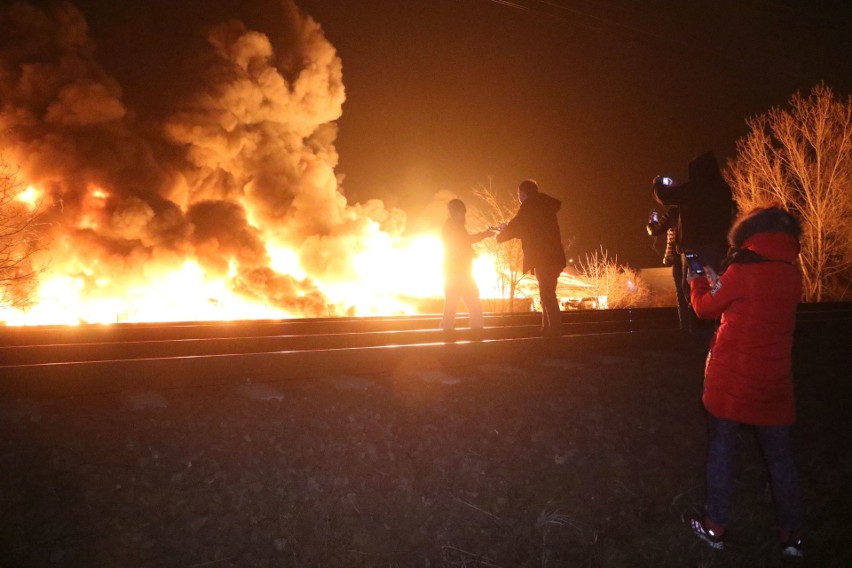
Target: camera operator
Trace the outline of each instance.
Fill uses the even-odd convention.
[[[677,206],[679,213],[677,224],[677,245],[682,253],[689,251],[696,253],[704,265],[710,266],[714,271],[718,271],[727,251],[726,238],[735,210],[731,189],[722,176],[717,160],[712,152],[706,152],[693,160],[688,167],[689,181],[677,184],[669,177],[657,177],[653,184],[654,197],[660,203],[667,206]],[[690,309],[687,329],[702,338],[712,333],[712,325],[700,321]],[[688,289],[687,284],[682,281],[682,289]]]
[[[650,213],[646,228],[648,234],[655,237],[666,234],[666,246],[662,261],[664,266],[671,266],[677,301],[679,319],[681,329],[689,329],[690,308],[684,287],[685,277],[681,255],[681,251],[678,246],[677,229],[679,217],[679,207],[669,207],[666,213],[661,215],[655,210]]]

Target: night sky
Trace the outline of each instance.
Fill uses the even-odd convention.
[[[438,188],[462,194],[492,176],[496,189],[513,189],[525,176],[538,180],[542,190],[563,199],[563,236],[576,238],[568,256],[581,256],[600,245],[635,266],[658,266],[659,258],[644,231],[644,221],[651,206],[650,179],[659,172],[685,177],[687,161],[708,148],[724,160],[734,155],[736,140],[747,132],[746,118],[787,101],[796,90],[808,90],[821,79],[844,95],[852,91],[850,12],[837,5],[816,9],[817,2],[745,2],[741,0],[680,2],[481,0],[301,0],[300,5],[320,22],[342,58],[347,95],[338,144],[347,195],[359,199],[375,195],[412,213],[427,203]]]
[[[408,212],[410,230],[421,229],[426,221],[418,216],[442,189],[469,199],[471,187],[491,181],[496,189],[509,192],[524,178],[535,178],[543,191],[564,200],[560,217],[564,236],[575,240],[567,255],[578,258],[600,246],[635,267],[658,266],[660,257],[643,229],[647,213],[654,206],[649,181],[660,172],[683,178],[689,159],[710,149],[723,161],[733,156],[737,139],[747,133],[746,118],[786,102],[797,89],[807,91],[821,79],[843,96],[852,92],[850,11],[845,2],[706,0],[683,2],[608,0],[298,0],[296,4],[320,23],[342,60],[346,97],[337,142],[344,191],[351,203],[377,197]],[[127,104],[142,116],[157,114],[156,88],[181,89],[175,62],[195,43],[204,41],[200,29],[232,16],[286,44],[286,20],[276,0],[185,2],[154,0],[130,6],[110,0],[82,0],[74,3],[84,11],[105,67],[126,87]]]

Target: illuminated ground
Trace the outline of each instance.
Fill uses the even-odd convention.
[[[0,556],[5,566],[774,566],[782,564],[775,544],[765,472],[751,436],[744,436],[729,550],[719,554],[694,541],[681,522],[701,503],[704,424],[698,401],[701,387],[701,352],[677,346],[662,346],[619,353],[601,351],[426,371],[414,365],[374,375],[343,374],[322,379],[155,391],[126,390],[111,394],[43,400],[0,400]],[[852,359],[842,346],[804,346],[797,356],[800,420],[797,442],[807,501],[811,541],[809,565],[852,566],[849,482],[852,460],[848,437],[852,393],[848,373]]]

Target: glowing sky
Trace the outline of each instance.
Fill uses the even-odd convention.
[[[642,227],[648,210],[653,206],[648,183],[657,172],[683,176],[689,159],[708,149],[716,151],[722,161],[732,155],[736,139],[746,132],[745,118],[785,102],[795,90],[806,90],[822,79],[840,93],[852,92],[848,2],[705,0],[682,2],[610,0],[515,0],[510,4],[486,0],[301,0],[296,3],[319,23],[342,61],[346,97],[338,123],[336,174],[344,176],[341,188],[351,202],[376,198],[407,212],[409,231],[435,220],[417,218],[441,189],[467,197],[470,188],[493,177],[495,188],[509,190],[525,177],[537,178],[543,190],[564,200],[561,218],[565,238],[576,237],[568,256],[579,256],[602,245],[612,254],[637,266],[656,266],[659,259]],[[125,87],[122,99],[141,121],[162,119],[172,111],[164,106],[174,94],[193,89],[193,77],[181,68],[204,37],[204,28],[232,17],[268,35],[280,54],[285,52],[291,34],[279,0],[151,0],[134,4],[107,0],[78,0],[104,68]]]

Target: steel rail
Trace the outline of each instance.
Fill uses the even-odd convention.
[[[90,324],[75,326],[40,326],[0,327],[0,347],[70,343],[91,343],[133,341],[224,338],[288,335],[316,335],[394,331],[434,330],[439,328],[440,317],[436,315],[341,318],[308,318],[304,319],[142,323]],[[668,319],[673,321],[677,318],[675,308],[657,308],[653,309],[601,310],[562,312],[563,324],[628,321],[637,321]],[[487,328],[539,325],[540,315],[535,312],[486,314],[485,323]],[[467,316],[457,318],[457,328],[462,329],[468,325]]]
[[[418,365],[456,365],[478,360],[495,361],[515,357],[522,359],[533,353],[563,353],[572,349],[619,349],[625,345],[664,346],[685,341],[678,327],[677,312],[672,308],[563,312],[563,337],[539,338],[539,314],[488,314],[485,329],[478,331],[463,329],[449,333],[438,330],[438,316],[248,321],[234,322],[192,322],[98,326],[22,328],[0,328],[0,395],[36,388],[56,394],[95,392],[117,388],[174,387],[251,379],[271,381],[294,377],[334,373],[384,372],[408,360],[419,360]],[[847,342],[852,321],[852,304],[804,305],[799,309],[797,335],[822,341]],[[459,325],[466,325],[466,318],[459,318]]]

